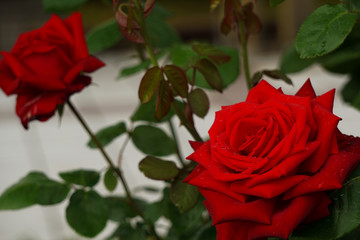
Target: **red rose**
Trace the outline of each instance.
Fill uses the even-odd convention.
[[[360,138],[344,135],[337,130],[339,118],[332,113],[334,90],[317,97],[308,80],[295,96],[286,95],[271,86],[266,81],[262,81],[251,90],[245,102],[224,107],[216,113],[215,120],[209,132],[210,140],[204,143],[192,142],[195,152],[187,158],[196,162],[197,166],[185,181],[198,187],[205,199],[204,203],[217,227],[217,240],[241,240],[264,239],[272,237],[288,238],[289,234],[300,224],[311,222],[329,215],[328,206],[331,201],[324,191],[341,188],[345,179],[360,162]]]
[[[93,56],[89,56],[82,26],[81,16],[79,13],[75,13],[63,21],[58,16],[54,15],[51,18],[42,28],[20,35],[11,52],[0,52],[4,59],[0,59],[0,87],[6,95],[17,94],[16,112],[25,128],[27,128],[29,121],[36,119],[41,121],[45,121],[53,115],[58,105],[63,104],[72,93],[80,91],[91,82],[91,78],[79,73],[86,72],[91,72],[103,66],[105,64]]]

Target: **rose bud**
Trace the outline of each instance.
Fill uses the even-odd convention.
[[[25,128],[27,129],[29,121],[36,119],[44,122],[54,115],[58,105],[63,104],[73,93],[81,91],[84,87],[90,84],[91,78],[82,73],[92,72],[103,66],[103,62],[94,57],[89,55],[83,31],[81,16],[79,13],[75,13],[63,21],[58,16],[53,15],[47,23],[39,29],[21,34],[10,52],[1,51],[2,59],[0,59],[0,87],[6,95],[17,94],[16,107],[16,112]]]
[[[245,240],[266,239],[270,237],[288,238],[290,233],[301,224],[309,223],[329,215],[328,206],[332,201],[325,191],[341,188],[344,181],[360,161],[360,138],[345,135],[338,130],[337,125],[340,119],[332,113],[334,94],[334,90],[317,97],[308,79],[295,96],[283,94],[282,89],[275,89],[265,81],[261,81],[257,86],[250,90],[246,101],[224,107],[216,113],[214,122],[209,131],[210,140],[203,143],[191,142],[195,152],[187,158],[199,164],[184,181],[197,187],[205,199],[204,203],[217,229],[217,240]]]

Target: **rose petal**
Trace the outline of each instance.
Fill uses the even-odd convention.
[[[248,94],[247,99],[246,97],[246,102],[255,103],[259,103],[259,104],[263,103],[269,99],[276,97],[281,94],[278,90],[273,87],[268,83],[265,81],[263,80],[259,82],[256,87],[251,89]]]
[[[42,28],[40,29],[43,35],[51,42],[55,42],[59,41],[65,44],[70,46],[74,46],[74,39],[71,33],[68,28],[65,24],[62,19],[60,19],[57,15],[53,14],[50,19],[46,22]],[[70,52],[67,54],[71,54]]]
[[[308,224],[316,221],[326,217],[330,215],[329,208],[328,206],[332,203],[331,199],[325,194],[322,194],[322,198],[319,204],[316,209],[313,210],[302,222],[302,224]]]
[[[317,97],[318,98],[313,99],[313,101],[318,103],[324,107],[326,109],[331,112],[333,111],[333,107],[335,95],[335,89],[333,89],[324,94]]]
[[[316,209],[321,202],[325,194],[322,192],[308,195],[300,196],[288,202],[278,202],[271,219],[271,224],[267,225],[263,224],[255,224],[251,226],[248,230],[248,239],[255,239],[263,237],[279,237],[284,239],[288,239],[288,237],[293,230]]]
[[[334,115],[319,104],[313,101],[313,109],[314,115],[319,127],[317,132],[316,141],[319,141],[320,144],[318,150],[308,159],[302,164],[301,169],[302,172],[307,172],[314,173],[318,171],[324,163],[328,157],[328,154],[333,151],[330,150],[333,145],[333,139],[335,135],[335,131],[340,118]]]
[[[32,120],[37,119],[44,121],[51,117],[54,113],[56,109],[57,105],[62,104],[66,99],[65,94],[37,94],[33,92],[25,95],[18,95],[17,99],[16,108],[16,112],[20,119],[25,129],[29,128],[28,127],[28,122]]]
[[[194,151],[195,151],[199,148],[204,144],[203,142],[189,141],[190,144]]]
[[[308,145],[306,150],[301,152],[299,152],[293,155],[288,157],[281,162],[273,168],[268,171],[253,178],[248,181],[247,184],[248,187],[252,187],[265,182],[280,178],[286,176],[295,169],[297,169],[301,163],[305,160],[318,148],[319,144],[319,142],[313,142]]]
[[[219,224],[216,225],[217,235],[217,240],[249,240],[248,237],[247,230],[248,232],[248,223],[243,221],[233,221],[229,222],[226,222]],[[263,240],[264,239],[259,239],[259,240]]]
[[[261,199],[253,201],[246,203],[241,203],[220,193],[200,188],[199,190],[206,200],[204,203],[213,221],[213,224],[218,224],[223,222],[244,220],[257,222],[259,223],[270,224],[271,215],[274,209],[276,199]]]
[[[246,184],[247,180],[236,181],[230,184],[230,189],[238,193],[247,195],[260,197],[267,198],[272,198],[281,194],[303,181],[305,179],[310,177],[306,175],[296,175],[294,176],[290,176],[277,179],[257,185],[253,187],[247,187]]]
[[[64,20],[64,23],[67,28],[72,34],[74,46],[73,47],[73,58],[75,62],[81,61],[89,56],[86,41],[84,35],[84,33],[82,21],[81,14],[77,12],[75,12],[70,16]]]
[[[78,75],[82,72],[92,72],[105,65],[103,62],[96,58],[92,56],[90,56],[85,59],[82,60],[73,66],[70,70],[66,75],[64,79],[64,82],[68,84],[70,84],[76,77]]]
[[[199,187],[199,188],[211,190],[219,193],[227,195],[227,196],[232,198],[239,202],[244,203],[246,199],[244,195],[236,193],[231,190],[230,189],[230,184],[226,182],[221,182],[214,179],[206,170],[204,171],[194,169],[198,171],[194,174],[195,175],[191,174],[190,177],[185,179],[184,181],[185,181],[192,185]]]
[[[325,191],[330,190],[342,188],[342,184],[355,167],[359,165],[360,161],[360,153],[341,152],[337,154],[331,155],[320,170],[319,172],[318,172],[310,178],[304,181],[290,190],[284,195],[284,199],[290,199],[300,195],[307,194],[313,192]],[[357,142],[359,143],[360,141],[358,138]]]
[[[233,173],[229,171],[231,170],[227,168],[222,165],[216,161],[213,161],[211,156],[210,153],[210,141],[207,141],[196,151],[194,153],[187,157],[187,159],[194,161],[200,164],[207,169],[212,176],[216,179],[222,181],[232,181],[247,178],[252,176],[249,174]]]
[[[16,77],[12,72],[3,59],[0,59],[0,87],[4,92],[7,96],[8,95],[16,93],[16,88],[19,86],[20,82],[19,78]]]
[[[10,53],[2,51],[0,52],[3,57],[3,61],[5,61],[7,65],[15,76],[20,78],[24,76],[25,75],[30,75],[32,74],[22,63],[17,60],[15,56],[14,56]]]
[[[295,95],[295,96],[304,97],[310,97],[311,99],[316,98],[316,94],[312,86],[310,79],[308,78],[306,82],[303,85],[298,91]]]

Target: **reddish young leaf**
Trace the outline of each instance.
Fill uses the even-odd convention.
[[[194,113],[198,116],[202,118],[205,117],[209,109],[209,100],[206,94],[202,89],[198,88],[196,89],[195,89],[189,93],[188,98],[189,104],[192,111]]]
[[[155,114],[155,118],[159,121],[164,117],[166,116],[170,109],[171,105],[171,96],[169,84],[163,78],[160,83],[159,90],[157,97]]]
[[[147,70],[147,71],[143,77],[140,84],[138,93],[141,103],[146,103],[150,101],[153,97],[156,92],[159,88],[160,83],[163,78],[163,73],[161,69],[159,67],[155,66]]]
[[[188,81],[187,76],[183,70],[175,65],[165,65],[164,70],[165,74],[172,87],[176,92],[176,93],[180,95],[181,97],[186,98],[188,93]]]
[[[144,41],[141,33],[141,29],[136,19],[138,19],[140,16],[138,11],[136,11],[134,4],[130,4],[126,3],[119,4],[119,0],[113,0],[113,6],[116,10],[115,17],[118,23],[120,30],[124,37],[133,42],[138,43],[144,43]],[[152,11],[154,6],[155,0],[147,0],[145,4],[144,17],[148,16]]]
[[[274,70],[263,70],[263,74],[270,77],[274,79],[280,79],[291,85],[292,85],[292,82],[290,78],[285,74],[280,71],[281,70],[276,69]]]
[[[219,65],[223,64],[231,60],[231,57],[228,55],[223,51],[211,45],[204,43],[196,43],[192,45],[192,49],[196,52],[201,55],[203,55],[209,58],[214,62]]]
[[[244,19],[246,30],[246,35],[256,34],[260,32],[262,28],[262,26],[261,22],[259,18],[253,11],[253,4],[252,2],[248,2],[247,4],[243,6]]]
[[[222,92],[223,87],[222,80],[221,76],[217,68],[212,62],[205,58],[202,58],[204,59],[200,59],[196,64],[196,67],[204,77],[208,84],[213,88],[220,92]]]
[[[154,7],[155,3],[155,0],[146,0],[145,5],[144,11],[144,15],[145,17],[149,15],[152,11]]]
[[[251,79],[252,86],[253,86],[257,85],[260,80],[262,79],[263,73],[262,71],[259,71],[255,73],[254,74]]]

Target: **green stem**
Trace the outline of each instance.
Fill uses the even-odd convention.
[[[181,154],[180,147],[174,127],[172,123],[171,119],[168,120],[169,127],[171,131],[175,144],[176,152],[177,157],[179,161],[183,168],[185,165],[185,163]]]
[[[242,53],[243,65],[248,89],[249,91],[252,87],[252,85],[250,71],[249,60],[247,48],[247,41],[246,37],[245,28],[244,22],[240,21],[239,23],[239,27],[240,33],[239,31],[241,43],[242,49]]]
[[[93,133],[84,119],[79,112],[72,103],[68,99],[67,103],[71,110],[79,121],[92,140],[100,151],[103,156],[105,160],[108,164],[110,168],[114,171],[119,178],[122,185],[125,191],[127,198],[128,201],[131,206],[138,214],[138,215],[144,219],[144,215],[143,214],[137,206],[134,201],[127,183],[120,169],[116,167],[115,166],[109,156],[105,151],[101,144],[97,138]],[[150,225],[150,230],[156,239],[160,239],[156,234],[155,230],[153,225]]]

